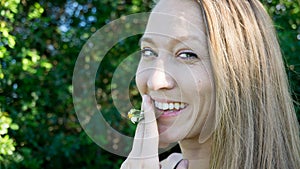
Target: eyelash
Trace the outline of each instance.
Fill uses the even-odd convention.
[[[176,54],[176,58],[177,57],[181,58],[185,60],[190,60],[198,58],[197,54],[196,54],[193,52],[189,50],[184,50],[177,53],[179,54]],[[157,53],[150,48],[143,48],[141,51],[142,56],[145,57],[149,57],[153,56],[157,57],[158,55]],[[182,55],[184,54],[188,56],[183,57],[179,56]],[[148,53],[149,52],[151,53]]]
[[[149,54],[150,53],[147,54],[146,52],[151,52],[151,56],[156,56],[154,57],[158,56],[156,52],[155,52],[150,48],[143,48],[141,51],[141,55],[144,57],[150,57]],[[147,55],[149,56],[146,56]]]
[[[182,57],[181,58],[186,60],[197,59],[198,58],[197,54],[196,54],[193,52],[189,50],[185,50],[181,51],[175,56],[180,57],[180,55],[185,54],[188,56]]]

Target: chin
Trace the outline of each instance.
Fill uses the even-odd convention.
[[[159,138],[159,147],[161,148],[165,148],[169,146],[171,144],[176,143],[184,138],[184,136],[182,136],[178,135],[178,133],[171,132],[173,133],[171,133],[167,131],[166,131],[162,133],[160,133]]]
[[[187,132],[189,132],[182,128],[178,129],[176,126],[176,129],[173,125],[172,127],[163,125],[158,125],[159,137],[159,141],[162,146],[167,145],[174,143],[176,143],[181,140],[185,138],[187,136]]]

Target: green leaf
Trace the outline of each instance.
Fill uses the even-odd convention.
[[[10,128],[13,130],[18,130],[19,128],[20,127],[16,124],[14,123],[10,125]]]
[[[8,44],[10,48],[14,48],[15,44],[16,44],[15,40],[13,36],[9,35],[8,38]]]

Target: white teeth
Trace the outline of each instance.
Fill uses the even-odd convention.
[[[174,104],[172,103],[170,103],[168,107],[169,109],[173,109],[174,108]]]
[[[175,109],[177,110],[185,108],[187,106],[183,103],[177,103],[179,102],[171,103],[164,103],[155,101],[154,105],[155,105],[156,108],[163,110],[169,110],[167,109],[171,110]]]
[[[156,107],[162,109],[162,103],[158,102],[156,103],[158,103]]]
[[[175,103],[174,106],[176,110],[177,108],[177,111],[180,107],[179,103]]]
[[[181,103],[180,106],[180,108],[184,108],[185,107],[184,103]]]
[[[169,108],[168,103],[163,103],[163,110],[167,110]]]
[[[158,108],[158,102],[154,102],[156,108],[157,106]]]

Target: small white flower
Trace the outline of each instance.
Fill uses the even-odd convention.
[[[131,109],[128,113],[128,119],[129,117],[133,124],[135,124],[137,122],[141,121],[143,119],[144,115],[143,111],[142,111],[135,109]]]
[[[134,125],[136,122],[138,122],[138,118],[136,117],[132,117],[131,120]]]

